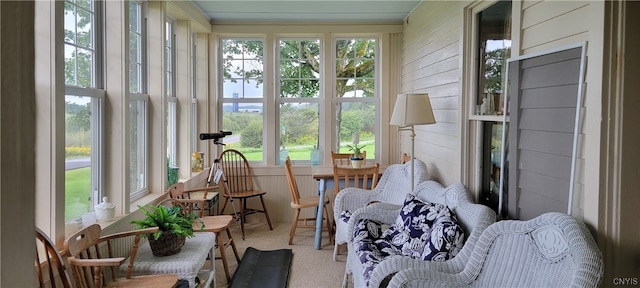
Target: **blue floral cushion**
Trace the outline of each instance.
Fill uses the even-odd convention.
[[[343,210],[345,211],[341,211],[339,219],[340,218],[344,223],[348,223],[350,219],[351,215],[352,217],[352,212],[348,210]]]
[[[464,233],[455,216],[448,207],[442,204],[423,202],[409,193],[406,198],[403,206],[394,224],[388,229],[383,232],[381,222],[364,219],[357,221],[352,241],[356,246],[356,251],[364,268],[363,275],[366,282],[368,284],[370,274],[379,262],[392,255],[401,255],[421,260],[444,261],[452,258],[462,249],[464,238]]]

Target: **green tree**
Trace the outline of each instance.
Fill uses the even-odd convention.
[[[81,131],[85,132],[90,130],[90,110],[89,103],[84,105],[84,106],[68,102],[66,103],[68,107],[81,107],[80,109],[76,108],[67,110],[68,116],[67,120],[68,124],[68,128],[74,131]]]
[[[484,76],[486,80],[485,83],[485,92],[490,93],[502,93],[503,70],[506,69],[506,61],[510,56],[510,48],[500,48],[486,52],[485,61],[485,71]]]
[[[285,125],[286,129],[287,138],[281,140],[285,141],[285,146],[293,144],[317,144],[318,110],[310,107],[293,107],[289,104],[282,106],[280,111],[281,113],[282,125]],[[309,135],[315,135],[312,137]]]
[[[257,122],[253,121],[243,131],[241,137],[241,143],[243,147],[258,148],[262,146],[262,139],[263,141],[262,132],[263,128],[261,122]]]
[[[65,50],[65,54],[71,54],[65,57],[65,84],[83,87],[93,87],[94,52],[90,49],[95,49],[95,44],[93,40],[93,35],[92,22],[93,14],[84,8],[88,8],[92,6],[92,1],[88,0],[78,0],[75,5],[65,1],[64,8],[65,19],[76,19],[77,22],[65,23],[64,32]]]

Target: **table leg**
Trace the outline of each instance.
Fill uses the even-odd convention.
[[[314,245],[316,250],[320,250],[321,248],[322,227],[323,219],[324,200],[326,187],[326,183],[325,179],[320,179],[318,183],[319,203],[317,211],[316,224],[315,238]]]

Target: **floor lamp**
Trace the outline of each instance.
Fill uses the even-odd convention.
[[[414,182],[415,165],[413,160],[415,159],[414,152],[415,132],[413,127],[416,125],[436,124],[428,94],[424,93],[425,94],[400,94],[397,96],[393,112],[389,124],[399,126],[399,131],[407,130],[411,132],[410,136],[411,140],[411,185],[412,189],[415,189]]]

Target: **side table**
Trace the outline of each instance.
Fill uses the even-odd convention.
[[[219,192],[209,192],[206,197],[205,200],[209,210],[209,216],[218,215],[219,211]],[[189,194],[194,198],[192,199],[200,199],[204,198],[204,192],[193,192]],[[215,214],[211,212],[214,208],[215,206]]]
[[[174,255],[160,257],[154,256],[148,243],[143,244],[139,247],[134,264],[133,275],[164,274],[177,274],[179,279],[184,279],[189,281],[189,287],[196,287],[195,277],[199,275],[201,276],[205,275],[207,279],[200,279],[200,282],[205,284],[201,287],[215,287],[215,233],[207,232],[195,232],[194,237],[186,239],[185,243],[180,252]],[[121,274],[126,272],[129,259],[127,259],[119,268]],[[202,269],[209,255],[211,255],[210,260],[210,270],[204,270]]]

